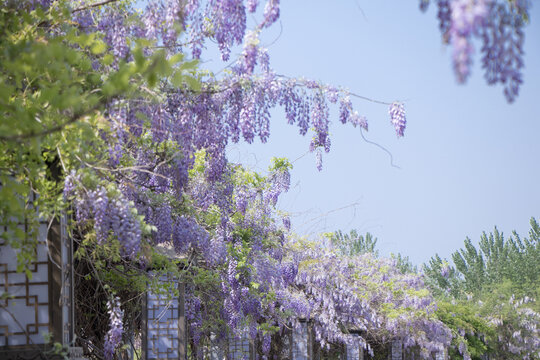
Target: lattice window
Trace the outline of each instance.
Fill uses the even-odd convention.
[[[403,347],[401,342],[399,341],[393,341],[391,345],[391,355],[390,359],[393,360],[402,360],[403,358]]]
[[[306,360],[310,359],[311,352],[309,348],[311,344],[309,327],[307,322],[301,322],[298,328],[294,328],[292,338],[292,360]]]
[[[47,339],[43,334],[50,334],[55,342],[59,342],[66,345],[70,344],[73,338],[72,246],[72,240],[68,237],[65,215],[51,222],[40,221],[37,230],[37,242],[33,261],[30,265],[31,278],[27,277],[25,273],[17,273],[17,251],[7,245],[4,241],[0,240],[0,305],[0,359],[6,359],[22,357],[30,358],[35,357],[42,351]],[[21,228],[26,234],[29,230],[25,224],[20,224]],[[28,206],[32,206],[36,196],[32,195]],[[0,228],[0,233],[7,231],[7,228]]]
[[[249,339],[245,338],[236,338],[231,336],[229,339],[228,350],[229,355],[228,360],[248,360],[252,358],[253,351],[252,344]]]
[[[49,316],[50,312],[49,301],[49,266],[46,241],[47,229],[47,224],[41,223],[39,227],[39,239],[36,251],[36,259],[31,266],[32,279],[27,278],[25,274],[16,272],[17,260],[17,252],[5,243],[0,243],[0,297],[7,293],[9,298],[2,300],[2,311],[0,311],[0,347],[9,346],[24,346],[42,344],[46,343],[43,334],[50,332]]]
[[[281,343],[280,352],[278,355],[279,359],[286,360],[291,360],[292,356],[292,330],[288,328],[286,329],[285,329],[281,335],[280,339]]]
[[[167,360],[173,359],[184,360],[186,357],[186,326],[184,312],[184,287],[182,283],[174,279],[163,279],[162,281],[172,282],[174,287],[178,288],[179,292],[179,297],[173,297],[172,294],[154,294],[149,292],[146,297],[144,316],[145,330],[143,340],[143,349],[146,354],[146,359]]]
[[[212,333],[208,339],[208,343],[204,345],[202,349],[203,355],[203,359],[208,360],[222,360],[226,359],[227,348],[227,344],[224,342],[219,342],[216,335]]]
[[[363,353],[364,353],[363,349],[360,345],[356,344],[354,345],[347,345],[346,348],[346,359],[349,360],[363,360],[364,358]],[[353,334],[353,335],[356,339],[358,336],[357,334]]]
[[[147,335],[148,359],[178,359],[179,335],[179,331],[178,320],[179,316],[178,307],[178,299],[169,297],[162,295],[148,294],[147,299]]]
[[[437,352],[435,355],[435,360],[446,360],[447,358],[447,354],[446,350],[441,351],[443,352]]]

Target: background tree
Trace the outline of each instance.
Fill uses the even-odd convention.
[[[368,231],[365,235],[358,234],[357,230],[353,229],[347,234],[339,230],[325,235],[330,239],[331,244],[336,247],[339,251],[345,255],[359,255],[367,253],[371,253],[377,256],[379,251],[375,249],[378,238],[374,238]]]
[[[536,219],[531,218],[530,222],[531,228],[529,232],[529,237],[522,239],[515,231],[508,239],[496,228],[490,234],[483,232],[477,248],[468,237],[464,243],[464,247],[451,255],[455,266],[451,266],[437,255],[431,258],[429,263],[424,268],[425,273],[433,284],[441,289],[446,289],[454,296],[463,298],[468,294],[478,295],[490,291],[490,287],[508,281],[512,284],[514,295],[519,296],[537,297],[540,276],[539,233],[539,226]]]
[[[426,282],[431,290],[444,305],[439,313],[444,322],[460,335],[454,337],[454,342],[460,338],[471,350],[470,355],[474,358],[480,358],[484,352],[498,358],[517,359],[525,358],[534,359],[539,358],[538,348],[539,342],[538,325],[540,321],[540,311],[538,299],[539,284],[538,223],[533,217],[530,221],[531,227],[528,238],[521,239],[515,231],[508,239],[495,228],[491,234],[483,233],[477,248],[468,237],[465,241],[465,247],[452,254],[454,267],[436,254],[423,269],[426,276]],[[487,325],[491,330],[482,330]]]

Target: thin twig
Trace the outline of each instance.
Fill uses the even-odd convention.
[[[8,306],[6,306],[0,303],[0,307],[10,315],[14,321],[27,336],[31,346],[37,346],[29,335],[27,331],[23,326],[18,320],[14,314],[8,309]],[[9,302],[9,297],[8,300]]]
[[[106,0],[99,2],[88,5],[82,6],[73,10],[72,13],[74,13],[92,8],[101,6],[114,2],[118,1],[119,0]]]
[[[276,38],[270,43],[264,47],[268,48],[272,46],[281,38],[283,31],[283,25],[281,19],[279,22],[280,27],[280,31]]]
[[[62,266],[55,261],[52,256],[49,245],[48,235],[54,221],[56,214],[57,213],[53,213],[53,216],[51,216],[51,220],[49,222],[46,233],[46,241],[47,253],[50,260],[58,269],[63,270]]]
[[[393,156],[391,152],[381,145],[372,141],[368,140],[364,135],[362,129],[360,129],[360,134],[364,141],[375,146],[379,148],[388,154],[390,159],[390,165],[395,168],[400,169],[402,169],[400,167],[394,164],[393,160]]]
[[[385,105],[390,105],[393,103],[377,100],[373,99],[360,95],[351,92],[347,92],[348,95],[364,100],[375,103]]]
[[[360,205],[358,201],[355,201],[355,202],[326,212],[309,220],[303,223],[305,224],[312,221],[317,220],[321,218],[326,217],[330,214],[344,210],[352,207],[355,208]]]

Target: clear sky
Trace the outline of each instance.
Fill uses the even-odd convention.
[[[456,84],[450,61],[450,49],[442,45],[433,4],[426,14],[419,12],[417,0],[343,0],[330,2],[321,0],[283,0],[281,11],[281,27],[278,23],[262,39],[269,47],[272,64],[277,73],[309,78],[349,88],[354,93],[383,101],[405,100],[408,123],[404,138],[397,139],[385,106],[358,100],[355,104],[360,113],[368,117],[370,129],[366,137],[390,150],[399,169],[392,167],[386,153],[364,141],[357,129],[340,124],[334,111],[331,127],[333,144],[331,152],[325,155],[323,172],[317,172],[313,154],[304,155],[309,147],[309,138],[299,136],[297,128],[287,125],[282,110],[273,112],[270,141],[266,144],[233,145],[229,152],[231,161],[241,161],[254,169],[265,171],[272,156],[284,156],[295,161],[292,173],[292,189],[280,200],[279,208],[292,213],[293,229],[299,234],[312,236],[325,231],[356,229],[360,232],[370,232],[378,238],[378,247],[383,255],[400,252],[417,264],[424,262],[437,252],[444,258],[462,246],[467,235],[476,243],[484,230],[491,231],[495,225],[507,235],[514,229],[521,235],[527,235],[530,217],[540,217],[540,112],[540,4],[534,4],[526,34],[525,83],[516,102],[511,105],[507,104],[500,87],[490,87],[485,84],[477,56],[472,76],[465,86]]]

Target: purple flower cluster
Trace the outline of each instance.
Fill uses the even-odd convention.
[[[242,43],[246,29],[246,10],[242,0],[211,0],[211,13],[209,18],[212,19],[212,23],[215,34],[215,38],[217,42],[224,61],[228,61],[230,56],[230,49],[233,45]]]
[[[489,317],[489,321],[495,328],[498,335],[498,341],[496,345],[498,354],[506,354],[506,358],[511,358],[536,359],[540,354],[540,313],[534,310],[534,300],[526,296],[517,300],[513,294],[509,300],[500,303],[496,305],[495,309],[490,308],[489,311],[493,315]],[[502,314],[506,314],[504,322],[501,318]]]
[[[268,27],[275,23],[279,17],[280,13],[279,2],[279,0],[267,0],[264,11],[264,19],[261,25],[263,27]]]
[[[127,19],[105,10],[98,18],[97,27],[105,33],[105,39],[118,59],[128,59],[130,50],[127,46],[129,36],[140,34],[158,43],[163,42],[171,53],[180,49],[176,44],[176,30],[179,24],[193,31],[199,30],[197,37],[215,37],[225,59],[229,57],[230,47],[243,41],[244,49],[232,73],[208,82],[208,91],[200,94],[187,93],[183,90],[168,92],[167,106],[149,104],[143,107],[133,104],[128,112],[117,112],[111,116],[114,140],[110,142],[110,165],[116,167],[125,152],[126,124],[132,135],[141,136],[144,125],[137,114],[142,114],[151,120],[151,132],[154,139],[159,142],[173,140],[183,144],[184,164],[182,170],[185,175],[193,152],[203,148],[209,152],[208,176],[218,180],[226,167],[224,152],[228,141],[238,142],[241,138],[250,143],[257,137],[264,143],[269,137],[270,109],[278,105],[284,106],[288,123],[298,125],[300,134],[304,135],[312,128],[314,134],[311,147],[324,147],[325,151],[330,150],[328,103],[341,102],[340,121],[367,129],[367,120],[354,111],[347,91],[304,80],[278,78],[271,72],[267,51],[259,46],[258,35],[262,28],[274,22],[279,15],[279,1],[270,0],[266,3],[263,22],[252,31],[246,33],[245,13],[255,9],[258,2],[250,1],[247,9],[241,0],[200,2],[190,1],[180,10],[178,1],[167,2],[157,1],[150,2],[140,17],[140,24],[127,26]],[[163,177],[158,176],[151,185],[165,191],[169,184]],[[188,44],[201,48],[202,42],[186,34]],[[257,65],[264,73],[256,76]],[[130,17],[130,22],[138,23]],[[171,173],[161,174],[169,177]]]
[[[471,38],[479,33],[479,29],[485,25],[486,18],[489,14],[489,4],[491,0],[450,0],[451,18],[451,25],[449,31],[449,36],[450,42],[453,48],[453,58],[454,68],[458,81],[461,83],[465,82],[469,75],[472,62],[472,55],[474,51]]]
[[[93,201],[94,225],[96,233],[97,241],[100,244],[107,240],[110,226],[108,222],[110,220],[107,218],[109,207],[109,200],[105,188],[101,187],[98,190],[91,194]]]
[[[170,205],[165,204],[153,210],[153,215],[152,220],[148,219],[148,221],[152,223],[156,226],[157,230],[154,239],[155,243],[163,243],[170,242],[173,232],[173,225],[172,210]]]
[[[275,206],[279,197],[283,192],[287,192],[289,190],[290,182],[290,174],[287,168],[281,168],[270,174],[269,183],[270,181],[269,187],[264,193],[264,197],[266,201],[268,201],[271,206]]]
[[[458,82],[464,83],[470,74],[474,49],[473,42],[477,37],[481,42],[482,66],[485,72],[485,77],[488,84],[493,85],[499,83],[503,85],[505,96],[508,102],[513,102],[517,96],[522,82],[523,54],[524,35],[523,31],[531,4],[528,0],[513,1],[501,0],[437,0],[439,25],[443,41],[452,45],[452,55],[454,71]],[[420,0],[420,6],[424,11],[429,4],[429,0]]]
[[[192,335],[194,343],[198,344],[202,335],[201,329],[203,325],[202,311],[202,302],[198,297],[194,295],[192,291],[186,291],[186,315],[188,322],[189,326],[189,330]]]
[[[63,193],[64,199],[67,199],[71,197],[75,194],[75,192],[77,185],[80,180],[75,170],[71,170],[71,172],[67,175],[66,176],[64,180],[64,184]]]
[[[110,13],[102,17],[97,26],[98,30],[104,32],[105,36],[104,39],[110,47],[113,55],[114,55],[117,61],[122,60],[126,60],[130,50],[127,44],[128,29],[125,24],[125,17],[117,13],[110,12]]]
[[[316,159],[315,157],[316,163],[316,168],[319,170],[317,171],[322,171],[323,165],[322,155],[322,151],[320,149],[316,149],[315,153]]]
[[[392,125],[394,126],[396,133],[398,137],[404,137],[404,132],[406,125],[406,120],[404,108],[404,104],[399,102],[395,102],[390,105],[389,109],[389,113],[391,120]]]
[[[212,250],[209,246],[209,238],[208,234],[195,220],[185,216],[181,216],[175,219],[172,236],[172,241],[175,248],[179,253],[186,253],[190,249],[198,249],[206,254],[208,252]]]
[[[524,34],[523,29],[528,11],[530,5],[528,1],[516,1],[514,7],[512,2],[506,2],[503,4],[492,4],[490,14],[486,20],[486,25],[481,31],[481,36],[483,44],[482,49],[482,66],[485,72],[485,77],[489,85],[500,83],[504,86],[504,94],[509,102],[513,102],[518,95],[520,86],[522,82],[523,54]]]
[[[291,227],[291,221],[289,216],[284,216],[282,219],[283,224],[286,230],[289,231],[290,231]]]
[[[250,75],[252,74],[254,70],[257,63],[259,49],[258,45],[259,41],[258,36],[258,31],[250,31],[246,33],[244,44],[244,48],[242,54],[242,61],[240,69],[236,69],[241,73],[244,73]]]
[[[298,272],[298,264],[293,263],[295,262],[289,261],[291,262],[282,263],[281,268],[281,272],[283,279],[287,285],[293,283],[295,279]]]
[[[174,26],[178,25],[179,17],[180,12],[181,14],[181,5],[179,0],[169,0],[165,3],[164,14],[164,25],[162,37],[164,44],[171,47],[171,48],[175,48],[176,41],[178,36],[177,30]]]
[[[248,12],[253,13],[257,10],[257,5],[258,7],[259,0],[247,0],[247,8]]]
[[[450,264],[445,263],[441,268],[441,269],[440,273],[443,278],[447,279],[449,277],[451,269],[449,265]]]
[[[136,209],[120,194],[113,197],[109,195],[104,187],[100,186],[97,190],[85,191],[81,189],[77,189],[75,202],[76,214],[76,220],[83,224],[87,224],[91,219],[93,222],[97,242],[102,243],[107,240],[112,235],[116,236],[121,246],[122,255],[131,258],[135,258],[140,248],[141,234],[141,230]]]
[[[107,333],[104,343],[104,358],[107,360],[113,360],[116,348],[122,343],[123,327],[123,311],[120,306],[120,301],[118,297],[116,297],[113,299],[108,301],[107,305],[109,317],[109,330]]]
[[[352,257],[339,256],[325,249],[309,245],[309,250],[305,249],[298,253],[300,260],[298,273],[295,282],[309,300],[311,318],[315,335],[321,345],[337,342],[361,346],[370,351],[365,339],[361,337],[357,338],[343,332],[339,324],[351,330],[368,331],[371,337],[384,336],[389,333],[391,338],[403,338],[403,345],[407,348],[415,346],[420,347],[426,359],[432,352],[441,351],[450,344],[451,332],[447,327],[432,316],[436,308],[432,298],[419,290],[423,289],[423,280],[417,275],[403,275],[391,260],[378,259],[369,254]],[[330,273],[325,269],[334,269]]]
[[[159,27],[160,19],[160,6],[154,0],[148,3],[146,10],[143,15],[142,18],[144,32],[143,34],[146,38],[150,39],[154,39],[158,38]]]

